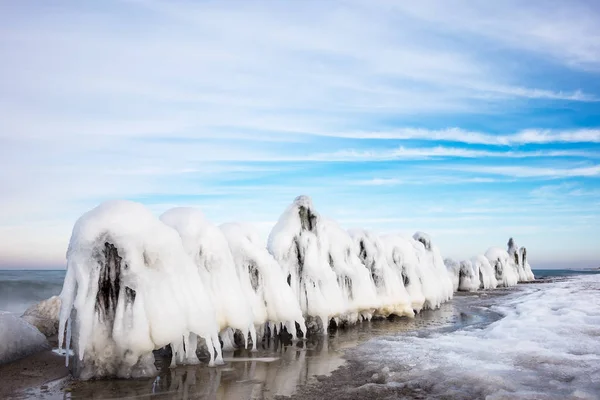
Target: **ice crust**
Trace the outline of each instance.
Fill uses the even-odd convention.
[[[413,334],[375,338],[349,353],[349,357],[381,369],[383,377],[376,386],[399,387],[426,395],[432,399],[544,399],[551,400],[574,399],[597,399],[600,392],[600,344],[598,340],[600,317],[600,274],[576,277],[568,281],[527,286],[523,291],[502,299],[493,309],[504,316],[486,327],[471,327],[454,331],[427,335]]]
[[[425,308],[435,309],[451,298],[456,290],[472,291],[516,284],[520,280],[532,279],[525,249],[516,247],[511,239],[508,251],[492,248],[483,256],[460,262],[445,262],[430,236],[418,231],[412,238],[395,235],[380,236],[371,231],[359,230],[345,231],[334,221],[321,216],[308,196],[299,196],[283,213],[271,232],[266,245],[251,226],[235,223],[224,224],[218,227],[209,222],[200,210],[188,207],[171,209],[157,219],[141,204],[125,201],[106,202],[85,214],[75,224],[67,253],[67,271],[62,292],[59,329],[60,347],[65,331],[67,350],[72,341],[75,355],[72,367],[75,376],[82,379],[113,377],[125,378],[151,376],[156,373],[152,351],[170,345],[173,353],[172,365],[199,363],[196,351],[199,344],[205,345],[210,354],[210,365],[222,363],[221,348],[233,349],[238,333],[253,350],[264,335],[285,332],[294,336],[305,336],[314,331],[326,332],[329,324],[352,324],[375,317],[394,315],[411,317]]]

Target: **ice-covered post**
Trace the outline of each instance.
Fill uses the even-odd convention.
[[[63,347],[63,337],[66,328],[66,343],[67,351],[72,338],[74,355],[71,367],[74,377],[81,379],[117,377],[122,378],[148,377],[157,374],[152,351],[170,344],[177,348],[180,343],[196,343],[187,339],[190,334],[197,334],[210,341],[210,337],[217,334],[215,312],[192,261],[185,252],[178,234],[162,223],[140,204],[122,201],[104,203],[82,216],[75,224],[67,253],[67,270],[62,292],[59,331],[59,347]],[[184,357],[180,357],[180,362],[198,362],[194,346],[187,346]]]
[[[307,196],[298,196],[282,215],[270,234],[268,244],[268,250],[280,265],[288,283],[292,289],[303,313],[309,324],[308,331],[315,331],[321,330],[326,332],[330,318],[338,316],[345,311],[344,299],[337,281],[336,275],[329,263],[326,241],[320,226],[320,217],[313,207],[311,199]]]

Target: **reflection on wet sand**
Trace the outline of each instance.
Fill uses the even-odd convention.
[[[293,343],[274,338],[263,341],[254,353],[244,349],[223,353],[227,365],[212,368],[205,365],[169,367],[170,357],[156,355],[159,374],[154,380],[114,380],[79,382],[72,382],[65,390],[63,399],[84,399],[144,398],[173,399],[221,399],[225,400],[272,399],[276,396],[291,396],[302,386],[314,380],[316,376],[327,375],[344,364],[343,349],[352,348],[374,336],[393,335],[408,331],[426,332],[431,329],[445,329],[465,324],[465,308],[480,296],[472,296],[473,300],[466,298],[442,305],[437,311],[424,311],[414,319],[402,318],[365,322],[349,329],[340,329],[327,335],[319,335]],[[471,307],[469,314],[474,315]]]

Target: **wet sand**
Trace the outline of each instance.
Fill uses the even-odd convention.
[[[80,382],[70,379],[63,358],[52,352],[40,353],[0,367],[0,398],[21,399],[33,398],[48,399],[105,399],[128,398],[189,399],[275,399],[281,396],[291,396],[300,399],[387,397],[394,398],[405,396],[418,399],[423,393],[421,388],[387,388],[380,393],[374,384],[373,372],[368,366],[354,360],[348,361],[344,360],[344,351],[355,347],[375,336],[400,334],[404,332],[416,332],[420,335],[427,335],[432,332],[451,331],[465,326],[486,325],[502,317],[489,309],[492,300],[518,289],[513,288],[462,294],[458,292],[452,301],[444,304],[437,310],[426,310],[413,319],[396,317],[363,323],[347,329],[341,329],[294,343],[282,341],[274,338],[259,344],[259,351],[253,353],[244,349],[224,353],[226,365],[210,369],[206,364],[169,368],[169,357],[156,354],[159,375],[153,379],[131,380],[111,380]]]

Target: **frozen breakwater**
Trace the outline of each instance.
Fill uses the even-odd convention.
[[[533,279],[526,252],[511,239],[507,250],[492,248],[483,255],[458,263],[444,259],[428,234],[419,232],[411,237],[381,236],[369,231],[345,231],[335,222],[319,215],[308,196],[300,196],[284,211],[265,244],[251,227],[239,224],[213,225],[195,208],[179,208],[168,211],[158,219],[140,204],[124,201],[106,202],[85,214],[75,224],[67,254],[67,270],[61,297],[59,344],[75,351],[71,359],[73,376],[82,379],[117,377],[122,378],[148,377],[156,374],[153,351],[170,345],[172,353],[171,365],[199,363],[196,351],[200,345],[210,354],[210,365],[223,363],[221,350],[234,347],[235,336],[241,334],[242,345],[254,348],[263,337],[285,332],[294,339],[328,331],[326,326],[351,325],[363,320],[394,315],[412,317],[423,309],[434,309],[451,299],[455,290],[470,291],[511,285]]]

